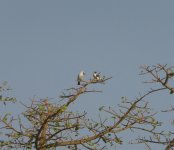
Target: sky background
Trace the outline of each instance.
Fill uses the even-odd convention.
[[[122,96],[126,96],[130,99],[135,98],[139,92],[145,92],[152,86],[142,84],[146,77],[139,76],[139,67],[144,64],[151,65],[155,65],[159,63],[173,65],[174,61],[174,2],[170,0],[111,0],[106,1],[102,0],[90,0],[86,1],[74,0],[73,1],[63,0],[58,1],[54,0],[50,1],[43,0],[33,1],[35,0],[25,1],[20,0],[12,1],[7,0],[5,1],[0,1],[0,82],[7,81],[13,90],[10,94],[14,96],[20,101],[30,104],[30,99],[34,97],[43,98],[47,97],[56,99],[61,93],[65,89],[72,87],[77,87],[76,82],[77,75],[81,69],[86,72],[86,79],[89,79],[94,71],[98,71],[104,75],[114,77],[104,85],[98,85],[91,87],[103,91],[101,94],[82,95],[72,108],[79,111],[88,111],[89,116],[98,116],[98,108],[103,105],[108,106],[115,106],[119,103]],[[174,103],[173,98],[168,92],[162,92],[155,96],[149,96],[152,107],[156,110],[163,108],[167,108]],[[14,112],[19,112],[24,109],[19,104],[18,108],[6,106],[5,109]],[[132,150],[141,148],[144,149],[144,146],[136,146],[131,146]],[[130,146],[124,145],[118,149],[125,150]],[[162,116],[158,119],[165,120],[166,116]],[[127,138],[132,138],[130,133]]]

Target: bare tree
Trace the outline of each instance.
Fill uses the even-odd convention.
[[[174,75],[174,70],[173,72],[174,66],[170,67],[169,67],[166,65],[161,65],[159,64],[155,66],[147,66],[145,65],[141,67],[142,71],[141,70],[141,75],[149,75],[153,78],[149,81],[147,81],[144,83],[159,84],[160,86],[160,88],[155,89],[151,89],[151,91],[155,91],[153,90],[159,91],[164,90],[168,90],[170,94],[173,94],[174,92],[174,88],[172,84],[172,79]],[[158,133],[156,132],[150,132],[151,136],[147,139],[148,138],[139,138],[138,141],[140,143],[144,143],[148,145],[148,143],[154,144],[158,144],[165,145],[165,150],[167,150],[174,149],[174,132],[170,131],[162,131]],[[161,112],[171,113],[174,111],[174,107],[172,106],[167,110],[162,110]],[[174,121],[173,124],[174,126]],[[149,145],[148,147],[150,147]],[[164,125],[164,122],[163,123]]]
[[[101,150],[113,145],[121,144],[125,141],[119,135],[124,132],[132,131],[136,131],[155,136],[153,137],[165,136],[164,132],[160,132],[156,129],[161,127],[161,123],[155,119],[156,112],[153,112],[149,104],[145,99],[150,94],[163,90],[168,89],[172,95],[174,89],[168,84],[173,74],[168,72],[169,68],[164,68],[167,66],[157,65],[152,68],[145,66],[142,67],[143,71],[141,74],[150,74],[154,77],[151,82],[159,83],[163,86],[158,89],[152,89],[144,94],[140,94],[133,100],[129,100],[123,96],[121,101],[116,111],[114,108],[101,106],[98,111],[102,111],[108,114],[107,118],[99,117],[99,120],[94,120],[87,117],[87,112],[74,112],[69,109],[69,105],[75,105],[75,101],[79,98],[80,95],[91,93],[100,93],[100,90],[90,90],[90,84],[104,84],[108,80],[112,78],[110,77],[102,78],[98,80],[94,79],[89,79],[88,81],[84,81],[81,86],[68,89],[60,96],[61,101],[57,103],[51,103],[48,99],[40,100],[32,100],[30,105],[21,104],[25,107],[25,111],[15,118],[12,114],[5,114],[0,116],[0,126],[1,136],[0,147],[3,149],[32,149],[34,148],[38,150],[55,149],[59,147],[64,147],[76,150],[80,149]],[[158,143],[166,145],[166,149],[173,147],[173,140],[166,138],[165,141],[156,141],[152,138],[148,139],[137,137],[138,143],[145,143],[147,146],[149,142]],[[159,76],[160,71],[164,71],[166,76],[162,77]]]

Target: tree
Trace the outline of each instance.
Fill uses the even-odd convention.
[[[11,114],[7,113],[0,117],[1,136],[0,147],[4,149],[32,149],[34,148],[38,150],[55,149],[59,147],[64,147],[75,150],[82,149],[99,150],[107,148],[107,146],[111,145],[123,144],[124,140],[119,135],[124,132],[128,132],[128,130],[146,133],[150,136],[149,138],[143,137],[137,137],[137,139],[132,139],[131,143],[137,143],[139,144],[144,143],[150,149],[149,143],[156,144],[161,144],[165,145],[166,150],[168,150],[174,147],[174,141],[172,137],[174,137],[174,133],[170,132],[167,134],[164,132],[159,130],[162,123],[156,120],[155,117],[156,113],[151,110],[149,102],[145,100],[146,97],[161,90],[169,90],[172,95],[174,91],[174,89],[169,83],[170,80],[174,75],[171,67],[167,67],[167,65],[157,65],[152,67],[146,66],[141,67],[142,70],[141,75],[151,74],[152,80],[145,83],[160,83],[162,87],[161,88],[153,89],[144,94],[140,94],[135,100],[129,100],[124,96],[118,106],[119,109],[115,110],[111,107],[107,108],[103,106],[98,109],[108,114],[107,119],[102,117],[98,120],[93,120],[87,117],[87,112],[74,112],[69,109],[70,105],[75,105],[75,101],[83,94],[87,94],[91,92],[95,93],[102,92],[98,90],[90,90],[90,84],[103,84],[112,78],[111,77],[98,79],[89,79],[88,81],[84,81],[81,86],[74,88],[67,89],[60,97],[61,101],[58,103],[51,103],[48,99],[40,100],[32,100],[30,105],[21,104],[25,107],[25,111],[16,117]],[[173,106],[171,111],[174,111]]]
[[[11,102],[15,103],[16,102],[16,98],[11,97],[7,97],[3,96],[4,93],[5,95],[7,91],[12,90],[8,87],[7,82],[8,81],[4,81],[2,84],[2,86],[0,86],[0,102],[3,102],[5,106],[7,102]]]
[[[172,85],[171,79],[174,77],[174,72],[173,70],[174,66],[170,67],[167,66],[167,63],[166,65],[162,65],[158,64],[158,65],[150,67],[151,66],[143,66],[141,67],[142,71],[141,70],[141,75],[145,75],[147,74],[151,76],[153,78],[149,81],[144,82],[147,83],[152,83],[159,84],[160,86],[160,88],[156,89],[151,89],[151,91],[157,91],[168,90],[170,94],[173,94],[174,92],[174,88]],[[156,133],[150,132],[153,135],[148,138],[150,139],[143,138],[139,138],[138,142],[141,143],[145,143],[145,144],[149,143],[165,145],[165,150],[167,150],[174,149],[174,132],[170,131],[166,132],[162,131],[160,132],[154,132]],[[161,112],[172,112],[174,111],[174,107],[172,106],[167,110]],[[174,126],[174,122],[173,120],[173,124]]]

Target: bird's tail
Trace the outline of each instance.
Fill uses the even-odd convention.
[[[78,85],[80,85],[80,81],[78,81]]]

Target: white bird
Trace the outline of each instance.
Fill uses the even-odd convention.
[[[77,81],[78,83],[76,84],[80,85],[80,82],[84,80],[85,73],[86,72],[82,71],[78,74]]]

